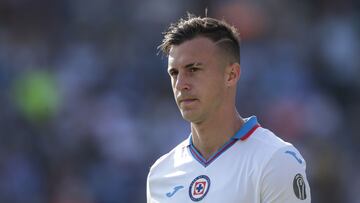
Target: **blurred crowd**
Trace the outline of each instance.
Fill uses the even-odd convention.
[[[150,166],[159,157],[188,136],[190,129],[178,111],[172,95],[169,78],[166,71],[167,58],[158,53],[157,47],[162,41],[162,33],[170,23],[186,15],[187,11],[204,17],[206,7],[208,16],[224,19],[238,28],[241,35],[241,59],[242,75],[239,83],[237,104],[240,113],[244,118],[256,114],[262,126],[270,129],[282,138],[294,144],[302,153],[307,162],[307,173],[314,203],[360,203],[360,127],[358,117],[360,113],[360,15],[359,3],[349,0],[280,1],[268,0],[226,0],[222,1],[208,0],[193,1],[189,0],[155,0],[151,1],[131,0],[65,0],[61,1],[33,0],[0,0],[0,203],[137,203],[145,202],[146,177]]]

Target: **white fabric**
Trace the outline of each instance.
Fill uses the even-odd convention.
[[[199,162],[190,151],[189,138],[180,144],[167,154],[158,159],[152,166],[148,175],[147,186],[147,203],[183,203],[196,201],[210,203],[302,203],[307,203],[311,202],[310,188],[305,174],[306,164],[303,158],[297,150],[289,143],[285,142],[266,129],[258,127],[247,140],[238,140],[206,167]],[[201,200],[196,199],[192,201],[190,193],[195,194],[194,189],[189,192],[190,185],[196,177],[203,175],[208,176],[211,182],[206,195],[191,196],[199,197],[204,196]],[[302,200],[296,197],[294,189],[300,191],[303,199],[306,193],[306,199]],[[295,176],[302,177],[304,182],[300,180],[294,180]],[[305,183],[305,187],[298,187],[303,183]]]

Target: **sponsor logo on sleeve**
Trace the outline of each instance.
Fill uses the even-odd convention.
[[[294,157],[297,161],[298,163],[302,164],[302,162],[303,162],[301,158],[300,159],[294,151],[288,151],[290,150],[286,151],[285,152],[285,153],[290,155]]]
[[[293,181],[293,189],[296,197],[301,200],[305,200],[307,198],[306,191],[306,185],[303,176],[299,173],[300,174],[296,174]]]

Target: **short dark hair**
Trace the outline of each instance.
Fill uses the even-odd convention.
[[[158,47],[164,54],[168,56],[170,50],[173,45],[179,45],[186,41],[193,39],[200,36],[205,37],[211,40],[215,43],[218,43],[217,46],[224,50],[231,58],[231,62],[235,62],[240,63],[240,39],[238,31],[235,27],[230,25],[226,22],[224,20],[220,20],[208,17],[200,18],[202,17],[197,17],[191,14],[188,14],[188,18],[186,19],[181,18],[179,21],[170,25],[167,31],[164,32],[164,38],[161,45]]]

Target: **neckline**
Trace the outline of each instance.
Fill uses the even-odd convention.
[[[257,120],[256,116],[252,116],[243,120],[245,120],[245,121],[244,125],[240,128],[240,130],[236,132],[234,136],[233,136],[216,152],[208,159],[206,160],[199,152],[195,147],[193,144],[192,140],[192,136],[190,133],[188,146],[190,151],[192,155],[199,163],[205,167],[207,167],[208,166],[222,154],[232,146],[239,140],[244,141],[251,136],[254,131],[260,126]]]

